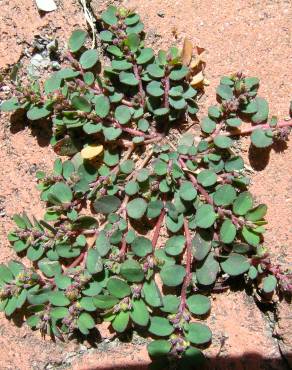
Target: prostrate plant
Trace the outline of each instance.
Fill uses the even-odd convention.
[[[292,125],[291,121],[268,120],[269,110],[266,100],[257,96],[259,80],[239,73],[222,78],[216,93],[221,103],[208,109],[208,115],[201,120],[202,139],[188,132],[183,133],[177,143],[171,133],[181,120],[190,120],[197,111],[194,70],[181,62],[187,58],[175,47],[157,53],[143,44],[143,25],[138,14],[111,6],[100,16],[103,29],[99,34],[111,64],[102,67],[97,50],[85,50],[87,32],[75,30],[69,40],[69,66],[53,74],[41,86],[37,81],[28,86],[18,85],[15,97],[1,104],[1,111],[25,110],[30,122],[46,118],[53,128],[52,145],[59,155],[71,157],[64,161],[56,159],[52,174],[37,173],[41,199],[48,206],[43,220],[30,219],[25,214],[13,216],[17,228],[8,235],[16,254],[31,261],[31,269],[14,260],[0,267],[1,308],[8,317],[18,309],[25,308],[28,325],[50,335],[61,338],[78,330],[87,336],[100,320],[109,321],[118,334],[132,329],[153,335],[156,339],[148,345],[149,356],[162,359],[163,367],[174,358],[182,359],[177,364],[183,369],[192,368],[204,358],[200,349],[211,342],[212,332],[202,321],[209,313],[211,306],[209,295],[214,291],[228,288],[231,281],[241,276],[258,297],[266,301],[272,300],[274,292],[280,293],[292,291],[291,275],[272,265],[267,250],[263,245],[266,205],[256,203],[247,188],[249,183],[242,158],[234,149],[237,137],[250,134],[253,145],[259,148],[271,146],[275,140],[286,139]],[[243,117],[250,117],[253,126],[241,129]],[[89,205],[95,216],[81,211]]]

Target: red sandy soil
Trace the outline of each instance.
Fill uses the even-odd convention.
[[[258,76],[262,82],[259,95],[266,97],[271,104],[271,113],[283,118],[287,116],[292,84],[292,47],[291,43],[292,21],[292,0],[200,0],[151,0],[130,0],[119,2],[128,7],[136,8],[143,18],[148,35],[147,42],[156,48],[162,48],[174,43],[181,45],[185,36],[207,50],[206,58],[207,64],[206,73],[210,83],[200,104],[202,113],[206,112],[208,105],[215,102],[214,88],[217,84],[221,75],[243,70],[248,75]],[[230,369],[287,369],[289,358],[292,367],[292,339],[291,310],[285,302],[280,302],[275,312],[262,313],[246,292],[231,292],[215,295],[211,314],[208,320],[214,334],[213,345],[205,352],[211,359],[208,368],[221,370]],[[102,341],[93,348],[86,342],[54,343],[48,340],[44,341],[39,334],[29,330],[22,321],[22,317],[9,321],[1,314],[0,319],[0,370],[72,369],[76,370],[113,369],[146,369],[149,362],[144,339],[134,337],[134,344],[124,343],[118,340],[110,341],[112,334],[104,327],[101,331]],[[9,115],[2,113],[0,131],[0,154],[1,158],[0,185],[1,193],[0,197],[1,237],[0,262],[5,262],[14,256],[5,237],[12,225],[11,218],[13,214],[25,210],[30,214],[40,217],[43,211],[35,185],[35,172],[39,169],[50,169],[55,156],[45,140],[37,139],[36,130],[20,129],[23,125],[17,121],[10,130]],[[274,261],[292,265],[292,230],[291,226],[292,212],[292,140],[284,147],[277,147],[261,156],[256,152],[246,152],[246,160],[255,170],[251,191],[255,194],[257,201],[267,203],[269,208],[267,219],[269,223],[265,237],[266,245],[271,251]],[[58,10],[50,14],[39,15],[33,0],[0,0],[1,9],[0,20],[0,67],[4,74],[8,67],[18,62],[30,47],[36,35],[57,37],[62,48],[73,28],[84,26],[84,18],[77,0],[57,0]],[[96,15],[106,6],[105,2],[93,0],[92,5]],[[247,146],[243,139],[243,149]],[[0,97],[5,98],[3,90]]]

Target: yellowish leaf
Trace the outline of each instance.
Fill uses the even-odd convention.
[[[183,47],[181,55],[181,57],[183,65],[188,66],[189,66],[190,63],[192,58],[193,49],[193,45],[191,41],[185,37]]]
[[[202,85],[204,81],[204,76],[202,71],[199,72],[199,73],[192,77],[192,79],[190,83],[192,87],[197,87]]]
[[[90,160],[96,157],[102,153],[103,151],[103,146],[101,145],[89,145],[87,146],[81,150],[81,155],[83,159],[87,159]]]

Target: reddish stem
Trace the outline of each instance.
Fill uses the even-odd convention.
[[[183,312],[186,306],[186,301],[187,289],[190,283],[191,277],[191,271],[192,257],[191,246],[192,248],[191,237],[187,218],[184,218],[184,228],[186,240],[186,273],[183,284],[181,292],[181,301],[179,311]]]
[[[280,121],[275,127],[271,127],[268,123],[266,124],[259,125],[253,126],[250,127],[245,129],[232,131],[228,132],[221,133],[220,135],[227,136],[234,136],[247,135],[251,133],[255,130],[258,129],[267,130],[269,129],[274,130],[287,127],[292,127],[292,120],[288,120],[290,121]],[[205,140],[209,141],[209,142],[213,140],[214,138],[215,137],[211,136]]]
[[[169,108],[169,96],[170,82],[168,74],[166,76],[165,74],[164,83],[164,106],[165,108]]]
[[[141,98],[141,106],[144,106],[145,102],[144,97],[144,91],[142,81],[139,73],[138,66],[135,62],[133,65],[133,68],[134,74],[139,83],[138,85],[139,89],[139,94]]]
[[[87,253],[88,252],[84,251],[65,269],[68,269],[73,268],[81,264],[85,258],[87,254]]]

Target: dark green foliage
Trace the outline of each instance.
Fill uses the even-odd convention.
[[[249,117],[256,126],[249,131],[253,145],[259,148],[268,147],[284,133],[275,120],[261,126],[268,118],[269,109],[266,100],[256,97],[259,79],[238,74],[221,78],[217,93],[220,104],[211,106],[201,123],[202,137],[195,140],[192,133],[183,133],[177,143],[169,133],[184,118],[197,112],[196,98],[197,92],[190,84],[190,70],[183,64],[180,51],[175,47],[157,53],[144,45],[143,23],[135,12],[110,6],[101,15],[100,38],[111,63],[100,70],[98,50],[85,49],[87,33],[81,30],[74,31],[69,40],[71,66],[51,75],[42,86],[35,83],[28,87],[18,86],[17,98],[12,98],[1,104],[0,109],[5,112],[24,109],[30,122],[44,119],[52,121],[53,131],[51,142],[56,153],[71,158],[55,161],[52,173],[37,172],[41,200],[48,206],[43,220],[29,219],[25,213],[13,216],[17,227],[7,236],[15,252],[31,261],[34,268],[27,268],[15,261],[0,265],[0,308],[9,317],[18,309],[27,308],[27,324],[34,329],[59,338],[78,330],[87,336],[99,320],[109,321],[117,334],[133,329],[147,331],[157,338],[147,346],[150,356],[165,361],[173,356],[181,359],[182,369],[191,368],[194,361],[200,365],[204,358],[200,350],[194,347],[210,344],[212,336],[210,329],[202,323],[192,321],[192,317],[203,319],[211,309],[210,295],[223,276],[229,280],[242,276],[261,295],[272,297],[274,291],[291,291],[287,275],[272,267],[262,244],[267,207],[263,204],[257,205],[247,187],[249,182],[241,156],[232,152],[243,117]],[[166,136],[157,131],[157,127],[163,127]],[[157,243],[161,234],[165,238],[162,243]]]

